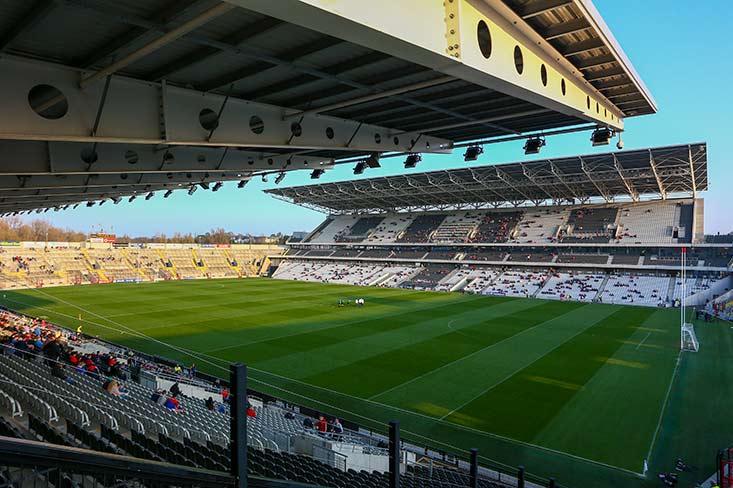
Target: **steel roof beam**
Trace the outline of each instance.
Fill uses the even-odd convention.
[[[310,115],[295,123],[281,120],[289,109],[216,94],[208,94],[189,89],[153,84],[116,76],[111,78],[98,126],[95,122],[105,90],[103,84],[90,86],[85,90],[79,90],[77,72],[58,68],[47,64],[7,57],[0,59],[0,102],[7,117],[0,119],[0,139],[37,140],[101,143],[105,142],[134,145],[155,144],[258,148],[298,150],[303,149],[376,152],[393,151],[450,152],[451,141],[427,135],[420,136],[418,148],[412,147],[410,139],[418,139],[420,133],[409,131],[395,143],[393,129],[322,115]],[[29,107],[28,96],[38,79],[60,91],[62,105],[54,105],[42,98]],[[66,115],[58,120],[47,119],[37,113],[45,114],[43,106],[48,110],[64,110]],[[164,131],[161,135],[161,119],[164,123]],[[50,100],[56,100],[60,95],[54,94]]]
[[[612,156],[613,157],[614,167],[616,170],[628,193],[631,197],[634,202],[639,201],[639,193],[631,183],[626,177],[624,173],[624,169],[618,160],[618,159],[614,153]]]
[[[94,73],[84,76],[80,81],[80,86],[84,88],[98,81],[123,69],[138,60],[173,42],[209,22],[228,12],[232,11],[235,7],[227,3],[221,3],[201,13],[177,27],[165,33],[161,36],[127,55]]]
[[[373,0],[369,9],[362,9],[360,3],[334,3],[327,0],[284,0],[276,3],[266,0],[227,0],[245,8],[331,35],[337,36],[364,47],[384,52],[403,60],[430,68],[566,115],[622,129],[624,115],[583,79],[576,68],[559,54],[556,48],[545,40],[504,3],[499,0],[441,2]],[[558,82],[563,77],[567,88],[566,95],[542,85],[539,76],[517,77],[511,50],[518,45],[523,52],[523,64],[530,73],[539,73],[540,64],[545,65],[549,78]],[[496,54],[490,63],[480,51],[476,36],[476,24],[482,19],[490,26]],[[606,110],[599,113],[585,109],[585,95],[600,103]],[[576,31],[591,28],[585,15],[582,20],[569,24]],[[416,9],[420,10],[421,24],[404,23],[400,19],[412,17]],[[564,27],[551,30],[550,35],[567,35]]]
[[[540,0],[524,5],[519,12],[519,15],[524,19],[531,18],[572,4],[573,0]]]
[[[208,60],[222,52],[219,48],[204,46],[197,49],[191,53],[178,58],[159,68],[154,72],[145,77],[154,81],[159,81],[179,72]],[[222,39],[221,42],[232,45],[238,45],[255,37],[264,33],[271,31],[279,26],[283,25],[282,21],[270,17],[266,17]]]
[[[593,171],[589,169],[585,161],[582,157],[579,157],[581,168],[583,172],[587,178],[598,192],[598,194],[602,196],[606,202],[610,203],[614,198],[609,194],[605,188],[600,185],[600,183],[594,178]]]
[[[566,57],[569,57],[581,54],[598,49],[605,48],[605,45],[601,39],[596,37],[594,37],[589,39],[572,43],[560,49],[561,54]]]
[[[585,31],[591,27],[587,20],[582,18],[575,19],[553,25],[542,30],[540,34],[548,41],[572,34]]]
[[[659,193],[664,201],[667,199],[667,192],[659,173],[657,167],[654,156],[651,150],[649,150],[649,164],[652,170],[655,179],[659,189]]]

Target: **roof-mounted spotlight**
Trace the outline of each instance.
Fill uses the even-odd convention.
[[[370,154],[370,155],[365,161],[367,167],[370,168],[379,168],[381,167],[380,162],[380,155],[378,152],[374,152]]]
[[[91,207],[93,206],[95,202],[93,201],[88,201],[86,204],[87,207]]]
[[[75,209],[81,204],[77,203],[73,205],[72,209]]]
[[[360,161],[354,166],[353,173],[354,175],[358,175],[363,174],[366,167],[366,163],[362,161]]]
[[[222,182],[218,182],[212,187],[212,191],[215,192],[216,192],[223,187],[223,183]]]
[[[210,188],[209,183],[205,182],[201,182],[200,181],[199,186],[205,190],[208,190]]]
[[[311,172],[310,177],[312,179],[319,179],[321,175],[325,173],[325,170],[321,169],[316,169]]]
[[[100,200],[99,202],[99,206],[101,206],[107,201],[105,200]]]
[[[154,195],[154,192],[152,192],[148,193],[145,197],[146,202],[147,201],[151,199]]]
[[[122,200],[122,198],[120,197],[112,197],[111,199],[114,203],[115,205],[119,204]]]
[[[267,175],[266,174],[262,174],[262,181],[263,183],[267,183],[268,181]]]
[[[592,146],[608,145],[615,134],[615,133],[612,129],[604,128],[599,128],[594,130],[592,134],[590,139],[592,143]]]
[[[137,195],[132,195],[128,198],[128,202],[131,203],[136,199]]]
[[[47,207],[43,209],[44,214],[45,213],[49,211],[50,209],[50,207]]]
[[[524,147],[524,151],[525,155],[535,154],[539,153],[541,148],[546,145],[546,140],[542,137],[533,137],[526,140]]]
[[[282,173],[279,173],[275,180],[274,179],[275,184],[278,184],[282,182],[285,177],[285,172],[280,172]]]
[[[189,196],[193,195],[196,191],[198,186],[192,185],[187,192]]]
[[[249,180],[242,180],[238,183],[237,188],[241,189],[245,187],[248,181]]]
[[[167,198],[171,196],[173,194],[173,190],[169,189],[164,193],[163,198]]]
[[[483,147],[479,145],[472,145],[468,146],[464,154],[464,161],[467,162],[472,161],[476,161],[478,158],[484,151]]]
[[[407,156],[407,157],[404,163],[404,168],[407,169],[411,168],[415,168],[418,163],[422,160],[422,156],[420,154],[416,153],[412,153]]]

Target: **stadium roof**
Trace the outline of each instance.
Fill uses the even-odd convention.
[[[609,202],[619,199],[638,201],[643,197],[666,199],[671,196],[696,196],[698,192],[708,189],[706,143],[695,143],[682,145],[503,164],[490,165],[324,184],[271,189],[266,191],[277,198],[329,213],[375,212],[414,210],[440,210],[462,208],[478,208],[507,205],[538,205],[549,202],[556,204],[583,203],[599,200]]]
[[[198,183],[245,179],[254,172],[326,167],[345,158],[379,152],[450,152],[455,142],[590,125],[622,130],[624,117],[656,112],[654,101],[589,0],[376,0],[364,1],[300,0],[135,0],[116,2],[108,0],[0,0],[0,106],[0,150],[5,157],[0,169],[0,211],[25,210],[189,187]]]

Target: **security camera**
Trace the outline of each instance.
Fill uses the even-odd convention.
[[[622,150],[624,146],[624,144],[620,132],[619,135],[618,140],[616,146],[618,150]]]

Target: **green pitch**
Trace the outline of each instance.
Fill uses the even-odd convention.
[[[655,470],[670,469],[667,457],[685,456],[690,439],[677,439],[664,413],[672,411],[675,422],[690,426],[685,403],[691,401],[670,386],[680,382],[680,370],[703,376],[707,367],[687,366],[677,367],[679,319],[676,310],[367,288],[260,279],[85,286],[6,292],[2,304],[76,329],[81,313],[85,331],[141,350],[197,364],[200,369],[226,378],[228,362],[239,361],[249,364],[251,387],[381,430],[390,419],[400,419],[404,438],[461,454],[471,447],[478,447],[486,465],[490,460],[512,467],[523,463],[529,472],[554,477],[565,486],[637,486],[645,483],[639,476],[646,458]],[[337,303],[364,297],[364,307]],[[715,384],[695,394],[712,399]],[[719,446],[710,445],[710,461]],[[667,398],[681,397],[668,405]]]

